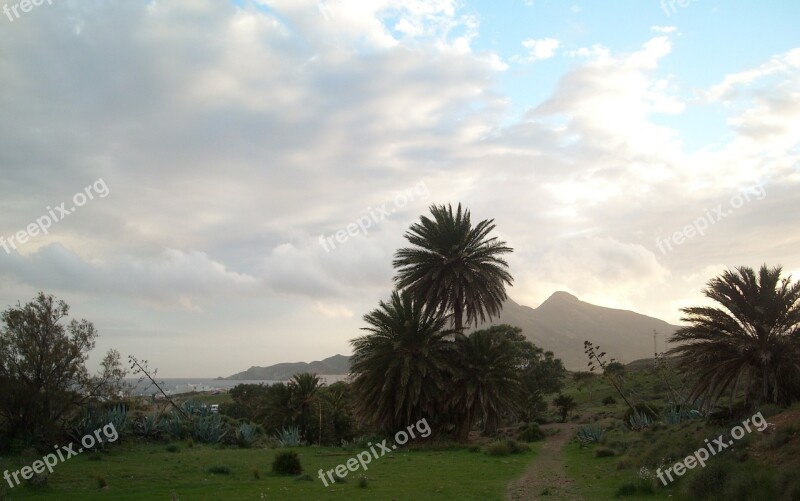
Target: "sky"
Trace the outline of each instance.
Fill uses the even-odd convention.
[[[67,301],[73,317],[89,319],[100,332],[90,369],[110,347],[146,359],[164,377],[215,377],[280,362],[316,360],[350,351],[349,340],[361,334],[362,317],[392,292],[393,253],[405,244],[403,233],[433,204],[465,204],[474,220],[495,219],[496,235],[515,249],[507,259],[515,282],[508,291],[512,300],[535,308],[559,289],[595,304],[632,310],[679,324],[681,307],[703,303],[704,283],[729,267],[775,265],[800,278],[800,30],[800,1],[761,2],[698,0],[574,1],[337,0],[215,1],[46,1],[25,11],[15,0],[2,1],[0,25],[0,309],[27,302],[41,290]]]

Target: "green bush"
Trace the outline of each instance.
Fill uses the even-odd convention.
[[[282,475],[299,475],[302,471],[302,467],[297,453],[293,451],[284,451],[277,454],[272,464],[272,471],[277,474]]]
[[[722,492],[733,465],[726,461],[716,457],[717,461],[709,462],[706,467],[697,470],[687,478],[684,487],[684,494],[688,497],[695,500],[706,500]]]
[[[533,422],[523,426],[519,436],[520,440],[527,442],[536,442],[545,439],[545,434],[540,428],[538,424]]]
[[[624,484],[618,488],[616,495],[620,497],[635,495],[637,491],[635,484]]]
[[[755,471],[751,468],[741,468],[733,475],[729,475],[725,483],[724,498],[727,501],[773,500],[779,499],[775,483],[772,478],[768,475]]]
[[[175,453],[179,452],[180,448],[177,445],[173,444],[168,444],[165,448],[166,451],[171,453]]]
[[[231,468],[227,465],[216,465],[211,467],[207,470],[207,472],[213,474],[220,474],[227,475],[231,473]]]
[[[507,456],[511,454],[507,443],[503,442],[494,442],[487,445],[485,449],[486,454],[490,456]]]
[[[368,479],[365,475],[361,475],[359,478],[358,484],[359,488],[367,488],[368,486]]]
[[[594,452],[595,457],[599,458],[608,457],[612,457],[616,455],[616,453],[613,449],[602,447],[598,447]]]
[[[48,484],[49,478],[47,473],[43,472],[44,473],[34,473],[32,477],[26,481],[28,485],[33,488],[45,488]]]

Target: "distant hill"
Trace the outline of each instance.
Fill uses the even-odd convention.
[[[553,352],[571,370],[586,370],[587,359],[584,353],[583,343],[586,339],[598,345],[612,357],[625,363],[640,359],[653,357],[653,330],[658,332],[658,351],[664,351],[665,341],[678,327],[661,320],[630,311],[603,307],[584,302],[566,292],[556,292],[536,309],[521,305],[509,299],[505,304],[499,317],[492,320],[491,324],[509,324],[522,328],[524,335],[536,345]]]
[[[295,374],[303,372],[307,372],[325,375],[343,375],[349,373],[349,357],[342,355],[336,355],[320,361],[289,363],[281,363],[266,367],[258,367],[254,366],[247,370],[225,378],[231,380],[267,380],[278,381],[290,379]]]
[[[603,307],[584,302],[569,293],[560,291],[553,294],[537,308],[520,305],[510,299],[505,302],[500,317],[494,319],[491,324],[508,324],[520,327],[527,338],[543,349],[553,351],[569,370],[586,370],[587,359],[584,353],[583,343],[586,339],[598,345],[612,357],[624,363],[653,357],[653,330],[658,332],[658,351],[665,351],[665,341],[678,327],[661,320],[630,311]],[[347,374],[349,370],[349,356],[337,355],[321,361],[276,364],[268,367],[252,367],[246,371],[226,378],[234,380],[285,380],[299,372],[311,372],[330,375]]]

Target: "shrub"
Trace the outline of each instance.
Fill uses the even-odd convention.
[[[213,474],[220,474],[227,475],[231,473],[231,468],[227,465],[216,465],[211,467],[207,470],[207,472]]]
[[[49,481],[48,474],[43,472],[44,473],[35,473],[31,478],[26,481],[28,485],[33,488],[42,488],[47,486]]]
[[[617,403],[613,396],[607,396],[600,402],[604,405],[607,406],[614,405]]]
[[[282,475],[299,475],[302,471],[302,467],[297,453],[293,451],[284,451],[277,454],[272,464],[272,471],[277,474]]]
[[[359,478],[358,484],[359,488],[367,488],[368,486],[368,479],[365,475],[361,475]]]
[[[724,499],[732,501],[767,500],[773,500],[779,498],[775,483],[770,476],[757,472],[750,468],[739,469],[735,475],[729,475],[725,483],[724,495]]]
[[[509,449],[508,444],[504,442],[494,442],[487,445],[485,449],[486,454],[490,456],[507,456],[511,453]]]
[[[686,479],[687,481],[684,485],[684,492],[690,499],[703,500],[710,498],[718,493],[722,492],[731,469],[731,465],[724,461],[717,459],[717,461],[708,463],[706,467],[695,471],[695,473]]]
[[[165,448],[166,451],[172,453],[176,453],[180,450],[178,446],[174,444],[168,444]]]
[[[526,452],[531,449],[525,444],[521,444],[515,440],[510,439],[506,441],[506,443],[510,454],[516,454]]]
[[[607,448],[603,447],[598,447],[594,452],[595,457],[599,458],[608,457],[612,457],[616,455],[616,452],[612,449]]]
[[[542,440],[545,438],[545,434],[540,428],[538,424],[534,422],[530,422],[522,428],[519,436],[520,440],[527,442],[534,442]]]
[[[637,490],[635,485],[628,483],[629,484],[624,484],[618,488],[616,495],[619,497],[635,495]]]

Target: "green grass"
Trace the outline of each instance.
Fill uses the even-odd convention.
[[[397,451],[373,460],[366,472],[360,470],[347,474],[347,483],[324,486],[317,476],[319,468],[328,470],[354,456],[359,450],[345,451],[341,449],[312,447],[294,448],[312,481],[299,481],[292,477],[282,477],[270,473],[270,466],[277,452],[273,449],[220,449],[197,444],[192,449],[182,444],[178,453],[167,452],[162,444],[120,444],[96,461],[83,454],[58,465],[49,479],[48,487],[36,490],[23,485],[9,490],[7,499],[102,500],[123,498],[133,500],[170,499],[197,500],[240,499],[296,499],[322,500],[461,499],[502,500],[509,481],[520,476],[535,456],[541,444],[532,444],[531,451],[511,456],[495,458],[461,449],[442,451]],[[230,475],[216,475],[208,473],[210,468],[222,464],[230,466]],[[5,458],[5,468],[22,464],[18,458]],[[358,480],[361,475],[368,477],[368,487],[360,488]],[[97,477],[106,479],[108,486],[105,490],[98,487]],[[255,467],[261,472],[258,479],[252,474]]]
[[[570,476],[575,479],[583,496],[592,500],[642,499],[651,500],[676,500],[681,499],[678,495],[678,489],[658,486],[653,494],[647,494],[637,493],[632,496],[624,498],[617,497],[617,493],[620,487],[626,484],[638,485],[639,481],[638,473],[627,470],[617,470],[618,457],[595,457],[594,450],[596,446],[580,448],[579,444],[572,442],[565,446],[564,457]]]

